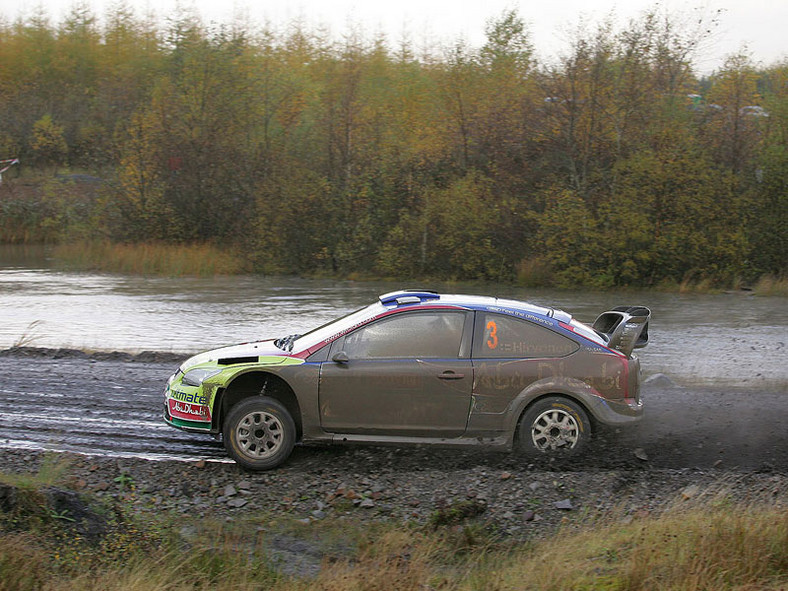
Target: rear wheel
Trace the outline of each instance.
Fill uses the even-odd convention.
[[[529,454],[546,453],[559,453],[574,455],[581,453],[585,448],[590,437],[590,422],[586,413],[576,402],[561,396],[552,396],[537,401],[526,409],[519,426],[519,444],[521,449]]]
[[[241,466],[250,470],[265,470],[273,468],[284,462],[290,454],[295,443],[296,431],[294,421],[285,407],[278,401],[269,397],[256,396],[243,400],[232,407],[223,425],[223,438],[225,448],[230,456]]]

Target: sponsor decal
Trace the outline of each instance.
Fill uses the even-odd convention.
[[[494,306],[489,306],[485,308],[491,312],[497,312],[516,317],[521,318],[547,326],[554,327],[556,322],[535,315],[529,312],[525,312],[513,309]]]
[[[611,354],[611,350],[604,348],[600,346],[585,346],[581,347],[582,352],[595,353],[609,355]]]
[[[328,342],[332,342],[338,338],[345,335],[354,330],[360,327],[370,323],[375,320],[383,316],[379,316],[375,317],[361,321],[347,328],[340,331],[331,337],[325,340]]]
[[[189,420],[208,422],[211,422],[211,417],[210,412],[207,406],[182,402],[172,399],[169,402],[169,406],[170,414],[174,417]]]
[[[199,394],[195,392],[191,393],[182,392],[172,389],[171,388],[170,393],[171,398],[180,402],[192,403],[200,405],[206,405],[208,401],[207,397]]]

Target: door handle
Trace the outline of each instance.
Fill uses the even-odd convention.
[[[442,373],[437,376],[439,379],[446,380],[455,380],[462,379],[466,376],[460,373],[456,373],[450,370],[449,370]]]

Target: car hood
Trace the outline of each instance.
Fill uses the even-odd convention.
[[[259,341],[220,348],[204,352],[194,356],[183,362],[179,369],[184,373],[194,366],[207,363],[216,362],[225,365],[244,363],[259,362],[261,357],[266,357],[265,361],[271,364],[283,363],[292,357],[274,345],[274,339],[270,340]]]

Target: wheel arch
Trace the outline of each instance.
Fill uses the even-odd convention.
[[[302,423],[302,415],[300,405],[293,389],[284,378],[272,372],[256,370],[240,374],[232,379],[217,396],[218,400],[214,405],[217,428],[221,431],[223,422],[234,405],[241,401],[254,396],[265,396],[275,399],[285,406],[295,423],[297,439],[301,438],[303,432]]]

